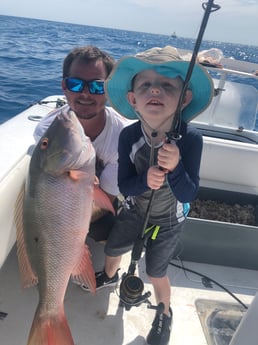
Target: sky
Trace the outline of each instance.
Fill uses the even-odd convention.
[[[209,1],[201,0],[1,0],[0,14],[7,15],[49,20],[95,26],[169,35],[175,31],[179,37],[196,38],[203,18],[204,12],[201,4]],[[220,10],[212,13],[210,15],[203,39],[207,40],[245,44],[258,46],[258,0],[215,0],[213,3],[221,6]]]

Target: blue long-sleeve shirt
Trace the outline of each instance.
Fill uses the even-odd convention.
[[[203,142],[202,137],[198,130],[182,121],[180,133],[183,137],[176,143],[180,152],[180,160],[177,166],[172,172],[168,173],[165,181],[163,185],[159,190],[155,191],[155,197],[151,211],[150,218],[150,222],[157,223],[169,222],[167,221],[180,222],[185,218],[187,213],[185,204],[191,201],[196,197],[199,187],[199,173]],[[119,153],[118,183],[121,193],[127,196],[134,196],[139,212],[144,214],[146,210],[150,196],[151,191],[147,184],[147,173],[149,166],[151,147],[146,141],[142,129],[140,121],[123,129],[120,135],[118,151]],[[160,146],[155,148],[154,153],[155,163]]]

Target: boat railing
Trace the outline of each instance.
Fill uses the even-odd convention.
[[[210,73],[213,79],[215,91],[214,97],[209,107],[202,113],[195,118],[192,122],[196,125],[204,126],[208,130],[223,132],[233,132],[237,137],[242,136],[250,137],[250,141],[253,142],[258,143],[258,131],[256,133],[258,104],[258,77],[254,73],[254,68],[258,68],[258,64],[247,63],[248,69],[245,65],[242,61],[230,61],[231,64],[227,63],[226,66],[232,67],[230,68],[217,68],[212,66],[204,65]],[[231,69],[237,67],[239,68],[237,70]],[[246,80],[246,78],[251,78],[251,79]],[[231,60],[230,58],[225,61]]]

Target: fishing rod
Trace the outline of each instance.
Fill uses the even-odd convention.
[[[159,309],[159,306],[152,306],[148,299],[151,295],[149,291],[143,295],[144,285],[141,279],[134,275],[137,263],[141,257],[141,254],[144,246],[145,238],[145,232],[147,227],[154,198],[155,190],[152,190],[146,211],[141,233],[136,240],[132,249],[131,260],[128,270],[128,272],[123,274],[120,286],[120,306],[124,307],[127,311],[133,306],[137,306],[144,302],[148,304],[148,308]],[[220,9],[220,5],[214,4],[214,0],[210,0],[206,3],[202,3],[202,7],[205,11],[197,38],[184,82],[177,106],[174,118],[169,132],[166,132],[167,142],[174,142],[180,139],[181,109],[189,84],[198,53],[209,17],[210,13]],[[155,132],[152,134],[153,138],[156,134]]]
[[[222,7],[216,3],[215,5],[213,0],[211,0],[206,3],[202,3],[202,7],[205,11],[203,18],[194,48],[186,76],[177,106],[175,114],[170,131],[166,133],[167,137],[169,141],[178,140],[180,139],[180,134],[179,136],[181,120],[182,104],[184,100],[186,92],[188,88],[191,77],[193,70],[198,54],[202,40],[208,21],[211,12],[215,12]]]

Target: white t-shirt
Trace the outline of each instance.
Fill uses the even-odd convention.
[[[106,121],[105,126],[103,130],[99,135],[92,143],[95,149],[96,153],[97,159],[101,161],[103,166],[103,169],[99,177],[100,187],[106,192],[112,195],[118,196],[119,192],[117,183],[118,163],[118,143],[119,135],[122,129],[133,122],[123,117],[112,108],[105,106],[106,117]],[[66,105],[65,106],[56,110],[48,115],[42,119],[35,129],[34,133],[34,137],[37,143],[41,137],[50,125],[56,116],[63,110],[70,106]]]

